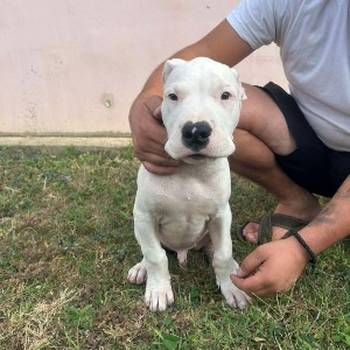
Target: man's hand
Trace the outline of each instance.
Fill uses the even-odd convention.
[[[164,149],[164,145],[167,139],[166,131],[161,121],[160,107],[162,100],[160,96],[149,96],[142,94],[137,97],[130,110],[129,119],[130,126],[132,133],[135,155],[143,164],[148,171],[162,175],[174,173],[179,165],[179,161],[172,160]]]
[[[257,248],[249,255],[242,262],[239,274],[231,276],[232,281],[236,286],[249,294],[254,294],[260,296],[266,296],[281,292],[287,291],[297,280],[301,274],[307,263],[309,258],[305,250],[293,236],[288,238],[267,243]]]

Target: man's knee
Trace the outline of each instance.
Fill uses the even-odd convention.
[[[245,167],[247,166],[251,169],[267,170],[276,165],[275,157],[273,153],[268,146],[255,136],[248,131],[243,129],[237,128],[234,133],[234,139],[236,147],[236,151],[229,158],[230,165],[234,172],[235,171],[240,172],[240,169],[238,169],[241,165]]]
[[[243,101],[238,128],[247,131],[256,137],[268,146],[272,152],[281,155],[286,155],[292,153],[296,148],[295,141],[290,133],[285,119],[282,113],[270,96],[261,89],[244,83],[244,86],[248,99]]]

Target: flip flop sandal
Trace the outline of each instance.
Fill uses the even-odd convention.
[[[247,241],[243,235],[243,231],[249,223],[255,223],[259,224],[259,227],[257,241],[257,245],[263,244],[272,240],[272,231],[273,227],[278,227],[283,228],[287,230],[299,230],[306,226],[310,221],[303,220],[292,216],[281,214],[270,214],[259,220],[251,220],[244,224],[239,231],[237,239]]]

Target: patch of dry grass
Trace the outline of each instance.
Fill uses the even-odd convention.
[[[65,305],[73,300],[77,293],[73,291],[63,290],[56,299],[54,297],[51,301],[39,302],[33,305],[31,309],[27,310],[20,307],[16,312],[12,312],[6,315],[7,321],[7,327],[0,328],[0,342],[12,344],[14,347],[21,346],[25,349],[31,350],[44,348],[50,345],[50,343],[55,333],[55,329],[53,329],[54,320],[60,313]],[[19,291],[23,290],[23,285],[19,287]]]

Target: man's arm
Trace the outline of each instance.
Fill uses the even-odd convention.
[[[135,100],[130,110],[129,119],[134,146],[135,154],[143,163],[148,170],[159,174],[166,174],[173,173],[176,169],[178,162],[171,160],[164,150],[164,144],[166,140],[166,132],[157,119],[160,119],[160,115],[155,112],[161,104],[162,88],[162,74],[163,62],[156,69],[147,80],[142,90]],[[206,36],[197,42],[179,51],[171,56],[188,60],[200,56],[208,57],[231,66],[236,64],[253,51],[251,47],[236,33],[228,22],[224,20]]]
[[[233,282],[244,291],[261,296],[269,295],[288,290],[300,276],[310,257],[306,251],[296,239],[292,236],[286,239],[278,240],[263,245],[254,250],[249,256],[245,258],[241,265],[241,273],[237,276],[232,277]],[[323,251],[350,234],[350,176],[348,176],[333,198],[313,221],[299,232],[312,251],[317,254]]]
[[[300,234],[304,239],[305,241],[315,253],[319,253],[326,249],[338,241],[342,240],[350,234],[350,175],[349,175],[330,202],[329,202],[315,219],[308,225],[304,229],[300,230]]]

